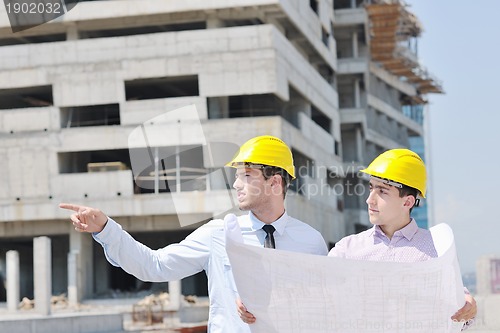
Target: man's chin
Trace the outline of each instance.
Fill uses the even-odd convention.
[[[243,211],[247,211],[251,209],[246,205],[241,203],[239,205],[239,210]]]

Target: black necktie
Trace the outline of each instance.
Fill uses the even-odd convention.
[[[270,248],[274,249],[275,247],[275,242],[273,234],[275,230],[274,226],[266,224],[262,228],[266,233],[267,234],[265,239],[264,246],[266,248]]]

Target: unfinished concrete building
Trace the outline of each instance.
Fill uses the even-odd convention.
[[[344,181],[345,204],[344,217],[348,233],[358,232],[367,228],[369,223],[364,196],[360,196],[355,187],[366,183],[357,177],[357,167],[366,165],[382,152],[391,148],[415,146],[415,150],[423,156],[423,131],[424,107],[427,93],[443,93],[441,85],[420,63],[417,56],[418,38],[423,30],[421,24],[401,0],[375,0],[371,1],[353,0],[335,0],[334,5],[335,12],[334,35],[337,46],[337,88],[339,96],[339,108],[341,116],[341,131],[343,159],[345,165],[346,177]]]
[[[4,12],[0,16],[0,165],[1,173],[0,258],[5,258],[5,251],[14,249],[19,251],[23,280],[20,294],[32,298],[32,237],[42,235],[51,236],[53,247],[53,294],[66,292],[69,276],[77,275],[79,299],[110,295],[110,290],[134,290],[148,287],[107,263],[100,248],[89,235],[74,232],[68,220],[69,213],[58,209],[58,202],[74,202],[101,209],[120,223],[139,240],[155,249],[179,241],[200,224],[181,227],[178,220],[186,218],[202,223],[220,213],[219,203],[227,194],[227,185],[211,181],[210,174],[231,158],[239,144],[256,135],[268,134],[280,137],[292,147],[300,174],[286,202],[290,214],[309,223],[322,232],[327,241],[334,242],[344,235],[340,193],[317,189],[332,188],[344,176],[334,173],[341,170],[340,117],[335,87],[336,53],[332,30],[333,6],[331,1],[241,1],[125,0],[121,1],[82,1],[59,20],[14,34]],[[134,129],[150,125],[152,119],[184,105],[196,105],[204,136],[195,131],[197,122],[161,122],[154,124],[157,135],[141,146],[129,147],[129,137]],[[134,176],[129,148],[142,151],[148,162],[149,152],[160,151],[162,167],[159,174],[153,162],[143,168],[144,173]],[[203,147],[207,142],[230,142],[236,144],[211,165]],[[203,273],[183,281],[183,294],[206,295],[206,281]],[[68,272],[68,253],[78,254],[74,272]],[[168,187],[156,185],[160,182],[169,179]]]
[[[43,235],[52,239],[53,294],[67,292],[69,282],[75,288],[78,300],[109,296],[111,290],[127,291],[150,287],[107,263],[100,247],[86,234],[74,233],[66,212],[59,210],[58,202],[72,202],[99,208],[122,224],[136,239],[155,249],[181,240],[202,222],[219,216],[231,181],[221,182],[211,178],[214,170],[220,170],[239,144],[258,134],[278,135],[292,147],[299,175],[286,201],[288,213],[316,227],[331,245],[347,234],[365,227],[368,221],[362,199],[349,192],[349,184],[367,185],[356,178],[356,172],[384,149],[409,145],[409,137],[422,136],[421,109],[426,93],[442,91],[438,84],[424,73],[407,46],[401,54],[401,44],[418,36],[420,25],[400,3],[318,0],[214,0],[206,1],[160,0],[81,1],[70,12],[52,22],[13,34],[5,12],[0,12],[0,271],[5,271],[5,251],[16,250],[20,253],[21,296],[33,297],[32,237]],[[194,103],[197,109],[197,122],[151,121],[172,110]],[[206,295],[206,278],[203,273],[182,282],[183,294]],[[155,125],[150,142],[131,147],[128,141],[133,130]],[[232,142],[225,155],[212,160],[204,146],[211,143]],[[133,173],[131,151],[144,155],[147,162],[140,174]],[[391,19],[390,28],[378,30],[386,19]],[[198,223],[180,227],[181,218]],[[200,122],[204,131],[201,136],[197,130]]]

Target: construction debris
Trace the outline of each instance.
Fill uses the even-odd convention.
[[[158,305],[167,306],[170,302],[169,294],[165,292],[163,292],[157,295],[154,294],[150,295],[149,295],[145,297],[136,304],[140,305]]]
[[[149,295],[145,297],[135,304],[133,306],[132,318],[134,322],[144,322],[149,325],[156,323],[162,323],[165,312],[166,314],[166,309],[170,302],[169,294],[165,292],[156,295],[155,294]]]
[[[51,297],[51,306],[54,308],[60,309],[67,308],[69,304],[66,294],[65,295],[64,293],[59,295]],[[24,296],[18,306],[19,310],[30,310],[34,308],[35,304],[35,300],[32,300]]]
[[[198,302],[198,300],[197,296],[193,295],[188,295],[184,297],[184,299],[187,303],[192,304],[194,304]]]
[[[19,309],[24,310],[29,310],[34,308],[34,300],[30,300],[29,298],[25,297],[23,297],[18,307]]]

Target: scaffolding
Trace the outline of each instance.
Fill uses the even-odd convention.
[[[379,1],[370,1],[366,6],[369,20],[370,50],[373,60],[379,64],[393,75],[403,78],[410,83],[416,85],[419,94],[413,97],[408,103],[413,104],[422,104],[426,102],[421,95],[429,93],[444,93],[441,82],[431,75],[419,62],[416,56],[405,44],[409,44],[412,38],[419,37],[423,30],[423,27],[417,17],[406,9],[407,5],[402,1],[398,0],[384,1]]]

